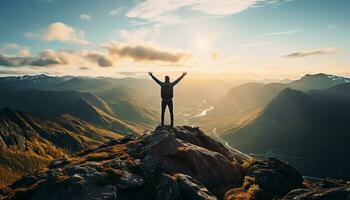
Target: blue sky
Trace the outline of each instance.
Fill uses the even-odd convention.
[[[209,74],[243,74],[248,77],[273,77],[290,78],[299,76],[305,73],[315,73],[322,72],[350,76],[350,66],[349,57],[350,45],[349,0],[219,0],[215,1],[205,0],[148,0],[144,1],[92,0],[1,0],[0,13],[0,74],[25,74],[46,73],[60,75],[68,74],[75,75],[89,75],[116,76],[121,72],[142,73],[148,71],[170,72],[187,70],[194,73]]]

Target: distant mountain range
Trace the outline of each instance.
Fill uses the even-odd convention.
[[[338,76],[337,76],[320,73],[312,75],[308,74],[297,80],[287,83],[246,83],[232,88],[229,93],[218,100],[215,104],[215,110],[209,114],[210,120],[220,123],[220,121],[229,121],[223,125],[223,130],[231,129],[248,123],[251,119],[256,117],[256,113],[261,112],[273,99],[277,97],[282,90],[289,88],[306,92],[310,90],[329,88],[339,84],[350,83],[350,79]],[[235,119],[233,121],[229,119]],[[241,121],[238,124],[237,121]]]
[[[225,138],[231,144],[245,152],[251,152],[258,156],[276,156],[287,160],[302,171],[304,174],[323,177],[327,176],[350,179],[349,167],[350,167],[348,148],[350,141],[350,83],[343,83],[326,89],[312,90],[307,92],[303,92],[288,88],[281,91],[275,99],[273,99],[257,118],[241,127],[227,131]],[[318,75],[309,79],[305,77],[306,83],[310,83],[310,79],[317,81],[319,76]],[[322,79],[322,84],[327,82],[327,86],[334,84],[328,79]],[[297,85],[303,85],[304,88],[311,88],[310,86],[297,80]],[[333,81],[347,82],[347,79],[337,79]],[[326,87],[325,83],[322,88]]]

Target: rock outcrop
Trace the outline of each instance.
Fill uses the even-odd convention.
[[[154,131],[136,138],[129,136],[113,140],[94,149],[90,149],[70,157],[61,158],[51,162],[49,168],[24,177],[16,182],[0,190],[0,199],[33,200],[46,199],[55,200],[68,199],[75,200],[82,199],[87,200],[146,199],[184,200],[188,199],[199,200],[233,199],[271,199],[276,198],[293,199],[293,195],[300,195],[309,196],[322,190],[315,187],[308,187],[303,184],[303,179],[299,172],[287,164],[274,158],[264,161],[251,160],[248,156],[227,149],[220,143],[212,139],[197,128],[185,126],[172,128],[168,127],[158,128]],[[337,185],[332,188],[337,191],[337,195],[344,195],[349,190],[344,186]],[[334,189],[340,186],[344,189]],[[327,193],[325,188],[322,193]]]
[[[283,197],[281,200],[293,200],[297,199],[298,200],[349,200],[350,198],[350,182],[335,180],[322,180],[312,183],[312,186],[310,186],[304,189],[297,189],[293,190]]]

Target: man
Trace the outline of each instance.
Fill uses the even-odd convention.
[[[173,94],[173,88],[176,84],[180,82],[181,80],[187,73],[185,72],[177,79],[173,82],[170,82],[170,80],[169,76],[165,76],[165,81],[163,82],[159,80],[154,76],[153,76],[152,72],[149,72],[149,74],[155,82],[157,82],[161,87],[161,96],[162,100],[161,107],[161,126],[164,126],[164,120],[165,110],[168,105],[168,107],[170,112],[170,116],[171,122],[170,126],[173,127],[174,123],[173,108],[173,100],[172,102]]]

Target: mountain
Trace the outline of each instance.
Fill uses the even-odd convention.
[[[303,91],[307,91],[313,89],[322,89],[329,88],[331,87],[339,84],[350,83],[350,78],[348,78],[332,75],[320,73],[319,74],[315,74],[313,75],[307,74],[300,79],[295,81],[291,83],[289,87],[299,90]]]
[[[123,121],[135,122],[139,125],[147,127],[155,125],[155,117],[158,113],[159,106],[152,101],[149,100],[151,96],[157,94],[155,89],[150,85],[154,85],[151,81],[144,79],[139,79],[125,78],[121,79],[107,78],[102,77],[98,78],[78,77],[67,76],[59,77],[55,77],[44,75],[12,77],[4,77],[0,78],[0,91],[6,93],[7,90],[22,90],[48,91],[45,93],[53,93],[57,92],[57,95],[63,95],[65,99],[76,99],[77,93],[94,106],[106,113]],[[124,106],[125,104],[131,110],[125,111]],[[73,93],[71,98],[67,97],[68,93]],[[134,118],[129,117],[134,115]],[[146,88],[153,88],[151,90]]]
[[[234,129],[245,125],[255,118],[273,99],[277,97],[282,90],[289,88],[306,92],[317,89],[326,89],[340,84],[349,83],[350,79],[348,78],[320,73],[312,75],[308,74],[297,80],[287,83],[247,83],[239,85],[231,89],[229,93],[218,100],[214,105],[215,109],[209,113],[207,123],[211,123],[211,120],[222,132],[230,129]]]
[[[83,93],[74,91],[50,91],[26,89],[27,90],[2,89],[0,92],[7,95],[5,95],[0,98],[0,107],[8,107],[15,110],[20,110],[26,112],[28,112],[50,117],[58,116],[64,114],[69,114],[91,123],[117,131],[122,131],[128,133],[135,133],[139,131],[134,126],[126,123],[113,117],[114,113],[111,107],[100,98],[99,97],[88,92]]]
[[[312,75],[308,74],[304,76],[298,80],[293,81],[289,83],[247,83],[234,87],[224,98],[219,101],[218,105],[222,105],[226,106],[221,110],[226,110],[226,112],[239,112],[247,110],[253,110],[261,106],[265,106],[281,92],[284,88],[290,88],[302,91],[307,91],[317,89],[324,89],[332,87],[339,84],[350,83],[350,78],[346,78],[337,76],[324,74],[321,73]]]
[[[29,173],[46,166],[54,158],[65,156],[74,153],[90,148],[95,147],[103,143],[112,139],[120,138],[121,134],[109,130],[94,126],[68,114],[53,118],[43,118],[27,113],[15,111],[6,108],[0,110],[0,183],[8,183],[14,181],[22,175]]]
[[[288,88],[282,91],[262,112],[258,117],[249,123],[241,127],[227,131],[224,138],[231,144],[245,152],[249,152],[258,157],[264,157],[272,155],[285,159],[299,169],[305,175],[321,177],[350,178],[350,174],[348,170],[350,166],[348,151],[348,145],[350,142],[350,127],[349,123],[350,117],[350,83],[345,83],[330,88],[319,90],[312,90],[306,93]],[[341,167],[338,163],[342,163]]]
[[[68,81],[69,80],[73,78],[69,76],[58,77],[54,77],[43,74],[39,75],[31,76],[27,75],[23,76],[18,76],[0,77],[0,88],[24,89],[50,89],[56,87],[64,82]]]
[[[335,199],[347,199],[350,194],[350,184],[340,181],[324,180],[312,181],[303,179],[299,172],[283,161],[273,158],[263,161],[253,160],[248,156],[238,152],[234,149],[226,149],[223,145],[207,136],[197,128],[186,127],[172,127],[158,128],[151,133],[135,138],[129,136],[103,144],[96,148],[88,150],[72,156],[55,160],[50,163],[49,168],[24,177],[10,185],[0,189],[0,195],[4,200],[65,199],[84,199],[88,200],[97,199],[123,200],[142,199],[148,200],[159,199],[179,200],[184,199],[197,199],[208,200],[225,199],[229,200],[238,199],[304,199],[308,200]]]

